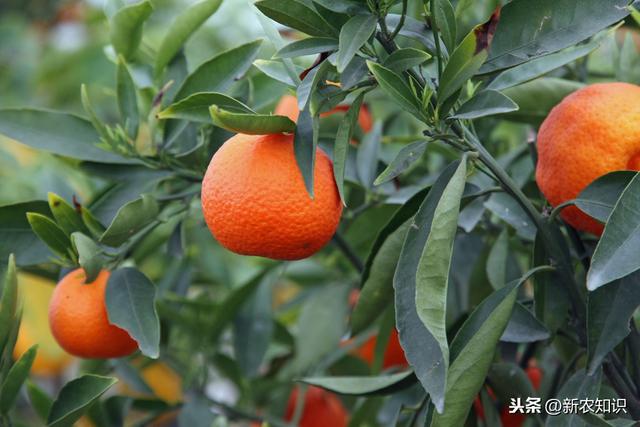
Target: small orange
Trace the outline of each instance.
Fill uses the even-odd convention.
[[[406,367],[409,365],[403,350],[400,344],[397,330],[394,328],[390,334],[388,343],[383,356],[383,368],[400,367]],[[369,364],[373,363],[375,356],[375,350],[377,343],[377,336],[371,336],[361,347],[356,350],[357,355]]]
[[[76,269],[68,274],[59,282],[54,291],[49,307],[49,322],[51,330],[55,338],[62,348],[72,355],[85,358],[113,358],[126,356],[137,350],[138,345],[125,330],[109,323],[105,300],[105,292],[110,272],[102,270],[93,283],[85,283],[85,273],[83,269]]]
[[[288,116],[292,121],[297,121],[300,112],[298,107],[297,100],[293,95],[284,95],[278,103],[273,114]],[[371,113],[366,105],[362,105],[358,117],[358,124],[366,134],[373,128],[373,121]],[[345,113],[351,108],[347,105],[339,105],[329,111],[320,114],[321,117],[326,117],[338,113]]]
[[[640,139],[637,135],[640,131],[640,86],[626,83],[600,83],[590,85],[571,94],[553,109],[541,125],[538,136],[538,162],[536,172],[536,179],[539,187],[551,205],[556,206],[574,198],[595,179],[610,172],[618,170],[640,170]],[[577,229],[600,235],[603,229],[603,225],[587,215],[573,205],[562,210],[561,214],[564,220]]]
[[[304,408],[298,426],[301,427],[346,427],[348,424],[348,414],[342,403],[334,394],[317,387],[309,386],[304,395]],[[285,421],[292,421],[294,416],[299,393],[298,388],[294,388],[289,397],[285,414]]]
[[[294,155],[293,135],[277,134],[259,136],[239,134],[226,141],[213,157],[203,180],[201,196],[204,217],[211,232],[221,245],[234,252],[245,255],[254,255],[281,260],[292,260],[305,258],[320,250],[331,238],[337,229],[342,211],[342,206],[334,177],[331,159],[321,149],[317,147],[314,174],[314,198],[309,196]]]

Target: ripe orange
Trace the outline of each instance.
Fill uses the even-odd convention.
[[[68,274],[59,282],[54,291],[49,307],[49,322],[52,333],[62,348],[73,355],[85,358],[111,358],[127,356],[137,350],[138,346],[126,331],[109,323],[105,301],[105,290],[110,273],[104,269],[99,275],[94,282],[85,284],[85,273],[83,269],[76,269]]]
[[[407,361],[403,350],[400,344],[397,330],[394,328],[391,333],[384,355],[383,362],[383,368],[398,367],[406,367],[409,365]],[[375,356],[375,350],[377,342],[377,336],[371,336],[361,347],[357,349],[356,354],[371,365],[373,363]]]
[[[348,424],[348,414],[342,403],[335,395],[317,387],[309,386],[304,395],[304,407],[298,427],[346,427]],[[294,388],[289,397],[285,414],[285,421],[292,421],[294,415],[299,392],[298,388]]]
[[[55,282],[31,274],[19,273],[18,278],[19,294],[23,309],[22,318],[17,339],[13,353],[16,360],[33,345],[38,344],[38,348],[34,362],[31,369],[32,374],[48,377],[60,375],[73,360],[56,342],[47,325],[47,308],[55,287]]]
[[[300,112],[297,103],[297,99],[291,95],[284,95],[278,103],[273,114],[288,116],[292,121],[297,121]],[[362,105],[359,113],[358,120],[359,125],[365,133],[369,132],[373,126],[373,121],[371,113],[366,105]],[[323,113],[319,116],[326,117],[338,113],[346,113],[350,107],[346,105],[339,105],[329,111]]]
[[[293,135],[277,134],[260,136],[239,134],[226,141],[213,157],[203,180],[201,198],[204,217],[209,228],[216,239],[225,247],[234,252],[245,255],[253,255],[282,260],[292,260],[305,258],[320,250],[331,238],[337,229],[342,211],[342,206],[334,178],[331,160],[320,148],[316,148],[316,159],[314,173],[314,199],[310,198],[294,157]]]
[[[640,130],[640,86],[624,83],[601,83],[591,85],[581,89],[568,96],[552,110],[541,126],[538,137],[538,161],[536,173],[536,179],[540,189],[551,204],[555,206],[576,197],[586,186],[599,177],[607,173],[618,170],[640,170],[640,140],[637,135]],[[562,216],[565,221],[577,229],[600,235],[603,229],[601,224],[584,213],[573,205],[562,210]]]

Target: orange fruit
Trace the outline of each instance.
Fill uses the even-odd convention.
[[[585,87],[569,95],[551,111],[540,127],[538,138],[538,162],[536,172],[536,178],[539,188],[551,204],[555,206],[576,197],[583,189],[600,176],[616,170],[640,170],[640,140],[637,135],[640,130],[640,86],[624,83],[600,83]],[[561,214],[564,220],[577,229],[600,235],[603,229],[603,225],[587,215],[573,205],[563,209]]]
[[[23,309],[22,318],[16,343],[14,348],[13,355],[16,360],[33,345],[38,344],[38,348],[34,362],[31,369],[32,374],[48,377],[60,375],[70,364],[74,360],[56,342],[47,325],[47,308],[55,287],[55,282],[31,274],[19,273],[18,278],[19,294]]]
[[[221,245],[234,252],[244,255],[253,255],[282,260],[292,260],[305,258],[320,250],[331,238],[337,229],[342,211],[342,206],[334,177],[331,159],[317,147],[314,174],[314,198],[309,196],[294,156],[293,135],[277,134],[259,136],[239,134],[226,141],[213,157],[203,180],[201,198],[204,217],[211,232]]]
[[[333,394],[317,387],[309,386],[304,395],[304,408],[298,426],[301,427],[346,427],[348,424],[348,414],[341,401]],[[289,397],[285,414],[285,421],[292,421],[294,416],[299,392],[298,388],[294,388]]]
[[[300,112],[298,108],[297,99],[291,95],[284,95],[278,103],[273,114],[287,116],[296,123]],[[358,124],[366,134],[368,132],[373,128],[373,118],[367,106],[363,104],[361,107],[358,118]],[[350,107],[346,105],[339,105],[329,111],[320,114],[320,117],[326,117],[338,113],[346,113]]]
[[[62,348],[72,355],[85,358],[113,358],[126,356],[137,350],[138,345],[125,330],[109,323],[105,301],[105,291],[110,272],[102,270],[93,283],[85,283],[85,273],[83,269],[76,269],[68,274],[59,282],[54,291],[49,307],[49,325],[55,338]]]
[[[391,333],[383,358],[383,368],[398,367],[405,367],[409,366],[402,348],[400,344],[397,330],[394,328]],[[371,365],[373,363],[375,356],[375,350],[377,342],[377,336],[371,336],[361,347],[357,349],[355,353],[361,358]]]

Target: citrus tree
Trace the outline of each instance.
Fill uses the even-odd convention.
[[[640,302],[640,161],[640,66],[637,44],[639,13],[628,0],[482,0],[258,0],[254,5],[232,3],[232,14],[254,21],[262,37],[210,53],[203,42],[193,45],[210,17],[226,6],[221,0],[205,0],[177,7],[169,2],[107,0],[103,11],[93,11],[94,38],[103,42],[93,73],[109,74],[110,89],[101,91],[74,80],[83,114],[26,107],[0,109],[0,134],[56,158],[55,165],[83,183],[83,195],[56,195],[54,183],[44,182],[46,196],[0,206],[0,260],[3,266],[0,306],[0,425],[327,426],[630,426],[640,419],[640,336],[635,315]],[[52,73],[47,87],[54,91],[65,73]],[[46,382],[41,375],[64,372],[62,381]],[[232,29],[219,24],[212,32],[220,37]],[[46,322],[51,335],[32,334]]]

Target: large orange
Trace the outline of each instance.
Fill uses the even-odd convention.
[[[254,255],[283,260],[292,260],[308,257],[323,247],[332,237],[338,226],[342,210],[342,206],[334,178],[331,159],[320,149],[316,149],[316,159],[314,173],[314,198],[310,198],[294,157],[293,135],[277,134],[261,136],[238,134],[227,141],[213,156],[202,183],[202,206],[205,220],[214,237],[225,247],[234,252],[245,255]]]
[[[346,427],[348,424],[348,414],[342,403],[335,395],[317,387],[309,386],[304,395],[304,407],[298,427]],[[289,397],[285,415],[285,421],[292,421],[294,416],[299,394],[298,388],[294,388]]]
[[[640,86],[625,83],[602,83],[591,85],[581,89],[568,96],[552,110],[541,126],[538,137],[538,161],[536,173],[536,180],[541,190],[551,204],[555,206],[576,197],[589,184],[597,178],[607,173],[618,170],[640,170]],[[600,235],[604,227],[573,205],[562,210],[562,216],[565,221],[577,229]]]
[[[137,350],[138,345],[125,330],[109,323],[105,300],[105,291],[110,272],[102,270],[93,283],[85,283],[85,273],[83,269],[76,269],[68,274],[59,282],[54,291],[49,307],[49,322],[52,333],[62,348],[73,355],[85,358],[111,358],[127,356]]]
[[[291,95],[284,95],[278,103],[273,114],[288,116],[292,121],[297,121],[300,112],[298,108],[297,99]],[[366,105],[362,105],[359,112],[358,119],[358,123],[362,130],[367,133],[373,128],[373,120],[370,112]],[[350,107],[346,105],[339,105],[329,111],[323,113],[319,116],[324,117],[338,113],[346,113]]]

